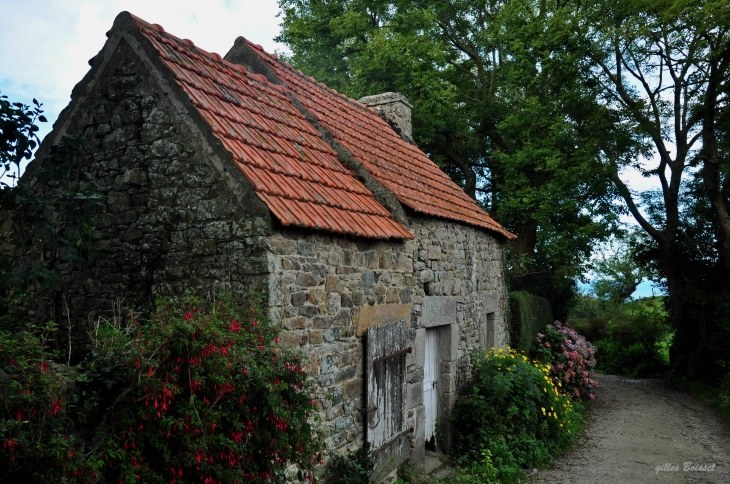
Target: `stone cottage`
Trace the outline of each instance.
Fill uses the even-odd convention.
[[[89,61],[92,68],[72,92],[71,100],[38,152],[39,160],[65,131],[74,133],[84,141],[77,168],[93,175],[108,200],[107,211],[99,216],[100,253],[94,264],[67,278],[64,308],[77,320],[93,321],[123,297],[144,307],[160,296],[181,294],[190,288],[209,294],[226,287],[236,294],[263,291],[272,320],[284,328],[283,342],[308,354],[310,372],[319,385],[325,439],[333,452],[370,442],[382,468],[397,465],[410,457],[416,466],[423,464],[425,446],[434,446],[437,426],[447,421],[459,381],[468,369],[469,351],[507,344],[502,243],[514,236],[502,228],[420,151],[411,140],[410,105],[401,95],[389,93],[355,101],[335,92],[240,36],[224,59],[124,11],[116,19],[99,54]]]

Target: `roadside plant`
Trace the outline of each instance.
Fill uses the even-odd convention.
[[[181,301],[159,300],[156,313],[148,321],[140,325],[125,361],[130,370],[129,387],[119,398],[123,401],[107,420],[111,430],[103,454],[105,480],[112,482],[200,482],[211,483],[276,482],[282,480],[284,467],[293,463],[299,466],[298,478],[305,481],[313,478],[314,467],[319,463],[321,446],[313,436],[312,419],[316,413],[316,403],[310,395],[308,382],[301,358],[291,351],[278,347],[278,329],[264,321],[256,305],[240,316],[234,311],[231,303],[224,300],[214,304],[191,298]]]
[[[325,472],[325,482],[328,484],[367,484],[369,483],[375,469],[375,461],[372,454],[369,443],[365,442],[363,446],[345,456],[339,454],[335,454],[329,463]]]
[[[564,327],[557,321],[546,326],[543,333],[538,333],[535,340],[534,353],[539,361],[549,365],[550,375],[554,378],[561,392],[578,402],[594,398],[593,389],[599,384],[593,379],[596,360],[595,355],[596,349],[593,345],[571,328]]]
[[[544,466],[554,456],[572,443],[582,421],[581,406],[559,391],[550,372],[550,366],[529,358],[524,354],[513,349],[497,349],[484,355],[476,354],[472,356],[473,368],[471,377],[467,382],[451,414],[451,419],[454,436],[451,452],[455,457],[478,463],[484,463],[484,452],[489,452],[489,461],[497,471],[496,479],[502,482],[518,482],[523,476],[522,468]],[[483,471],[490,472],[485,464]]]
[[[18,310],[26,301],[28,293],[32,292],[51,301],[59,299],[61,276],[73,265],[93,261],[97,253],[98,233],[94,216],[105,209],[104,200],[92,176],[85,172],[71,173],[75,160],[81,148],[81,141],[68,133],[63,134],[58,144],[50,147],[42,161],[38,160],[29,176],[21,177],[24,166],[32,157],[39,144],[37,122],[46,122],[40,103],[34,99],[32,107],[7,100],[6,96],[0,95],[0,325],[11,329],[24,322]],[[41,321],[47,315],[38,315]]]
[[[28,324],[14,334],[0,330],[0,482],[28,482],[27,478],[31,477],[37,482],[60,482],[65,475],[70,476],[82,467],[82,457],[78,452],[79,442],[69,415],[72,410],[69,399],[75,380],[73,371],[64,365],[54,363],[62,356],[51,348],[51,341],[57,328],[55,324],[49,323],[42,326]]]
[[[64,355],[52,350],[54,323],[43,327],[28,326],[23,332],[0,332],[0,482],[128,483],[213,483],[284,482],[284,470],[296,464],[298,481],[315,481],[314,468],[321,463],[322,446],[314,431],[317,409],[301,356],[278,345],[278,329],[265,320],[256,302],[239,313],[227,297],[214,303],[189,297],[181,301],[170,299],[158,301],[156,311],[145,321],[132,312],[122,324],[117,317],[92,331],[92,350],[78,366],[66,365]]]

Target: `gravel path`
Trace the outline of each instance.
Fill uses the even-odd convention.
[[[595,401],[587,413],[585,427],[574,447],[556,459],[550,468],[540,470],[526,481],[530,484],[544,483],[565,484],[708,483],[730,484],[730,426],[710,409],[688,395],[668,388],[661,380],[635,379],[599,374]],[[684,470],[685,463],[705,468]]]

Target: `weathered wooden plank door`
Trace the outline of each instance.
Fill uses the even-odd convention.
[[[407,346],[407,330],[405,321],[400,321],[369,329],[367,335],[367,407],[367,439],[373,452],[392,443],[406,432],[406,355],[409,350]]]
[[[433,329],[426,330],[425,343],[424,376],[423,387],[425,414],[425,441],[429,447],[434,447],[435,443],[437,408],[438,358],[438,338],[437,330]]]

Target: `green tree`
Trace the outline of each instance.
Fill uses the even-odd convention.
[[[582,82],[582,40],[576,34],[578,20],[570,7],[556,1],[517,0],[455,1],[445,2],[390,0],[280,0],[283,14],[281,41],[291,48],[291,63],[334,88],[355,98],[386,91],[401,91],[413,104],[414,139],[455,181],[519,238],[510,248],[513,285],[551,297],[554,308],[564,306],[573,290],[571,279],[581,273],[595,239],[605,236],[614,219],[607,203],[610,197],[607,175],[599,161],[600,136],[618,129],[613,114],[597,103],[599,83]],[[556,286],[556,280],[562,280],[568,295],[544,294]]]
[[[36,163],[32,174],[21,178],[24,163],[30,160],[39,142],[37,122],[45,122],[40,103],[34,99],[33,107],[7,101],[5,95],[0,97],[0,228],[0,317],[8,315],[12,305],[22,304],[31,291],[38,297],[50,297],[58,289],[62,272],[71,265],[93,260],[96,252],[95,242],[98,237],[94,222],[94,214],[105,207],[92,177],[84,172],[69,178],[71,167],[80,148],[79,140],[65,133],[57,145],[51,146],[41,163]]]
[[[593,263],[593,271],[598,276],[593,283],[593,290],[597,297],[608,301],[614,304],[622,304],[634,293],[641,282],[650,276],[650,273],[636,258],[637,234],[629,234],[625,236],[613,238],[599,249],[600,257]]]
[[[579,26],[586,45],[586,82],[598,82],[602,87],[601,101],[630,131],[643,148],[633,152],[605,146],[603,159],[627,210],[649,237],[644,256],[661,272],[668,290],[672,321],[676,332],[673,349],[673,365],[689,356],[700,357],[704,353],[706,362],[719,359],[719,355],[706,351],[721,334],[728,334],[726,307],[730,288],[730,224],[728,196],[730,191],[727,175],[727,113],[730,76],[730,10],[724,1],[676,0],[602,0],[577,4],[577,14],[586,20]],[[632,167],[659,183],[659,191],[638,197],[620,176],[626,167]],[[692,237],[702,234],[703,248]]]

